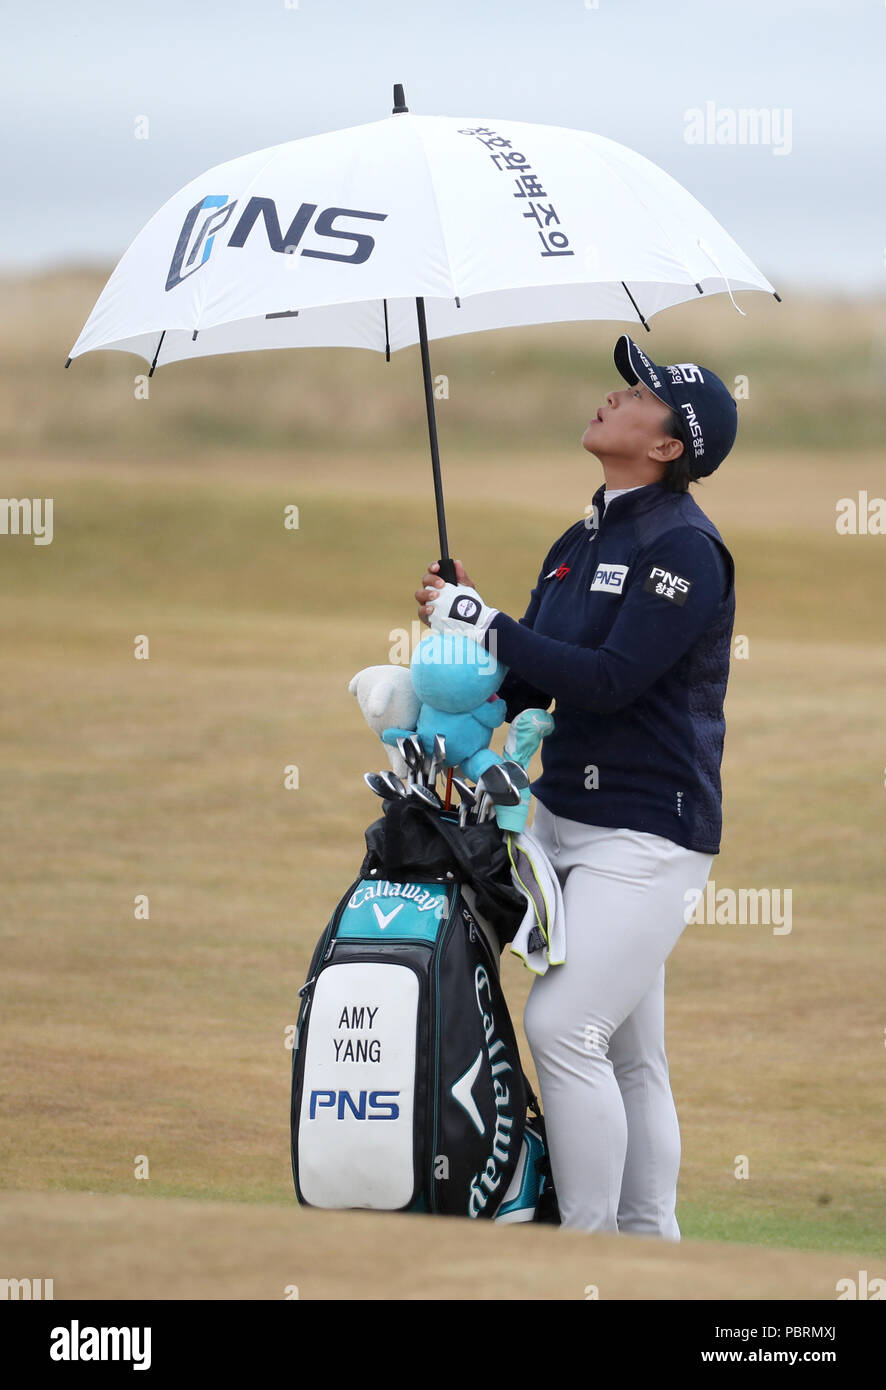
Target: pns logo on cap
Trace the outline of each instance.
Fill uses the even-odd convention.
[[[704,385],[704,376],[701,368],[695,363],[669,364],[665,369],[669,374],[673,383],[677,385],[696,382]]]
[[[657,373],[657,369],[656,365],[652,363],[641,349],[637,348],[637,352],[648,372],[651,381],[654,386],[660,388],[661,382]]]
[[[700,422],[691,402],[682,402],[680,408],[684,418],[684,422],[692,443],[694,456],[696,460],[704,456],[704,439]]]
[[[691,401],[680,401],[680,411],[683,416],[688,437],[692,444],[695,461],[702,458],[705,451],[702,428],[695,407]],[[681,386],[694,383],[704,385],[704,373],[696,363],[681,363],[679,364],[669,364],[665,369],[670,378],[672,386]]]

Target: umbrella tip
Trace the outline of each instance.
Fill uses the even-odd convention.
[[[64,365],[65,369],[69,368],[70,365],[72,360],[71,357],[68,357]]]
[[[777,292],[773,292],[775,300],[780,303],[782,302],[782,298]]]
[[[394,106],[391,114],[408,113],[408,108],[405,103],[404,89],[403,84],[394,84],[393,91]]]

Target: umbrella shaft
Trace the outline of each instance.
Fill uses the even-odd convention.
[[[436,423],[433,389],[424,303],[423,297],[416,297],[416,303],[428,424],[440,551],[440,575],[450,582],[456,582],[455,570],[449,554]]]

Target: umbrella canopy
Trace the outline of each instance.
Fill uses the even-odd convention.
[[[118,264],[70,353],[71,358],[98,348],[126,349],[160,365],[185,358],[254,349],[335,346],[395,351],[420,341],[414,299],[425,298],[428,339],[515,325],[585,319],[646,320],[661,310],[705,292],[775,290],[712,215],[673,178],[644,157],[609,139],[583,131],[497,119],[416,115],[404,112],[377,122],[285,143],[215,166],[174,195],[145,226]]]
[[[649,160],[614,141],[583,131],[500,119],[410,115],[398,84],[393,115],[377,122],[288,142],[213,167],[170,198],[137,236],[110,277],[66,362],[94,349],[136,352],[154,367],[189,358],[258,349],[322,346],[361,347],[390,353],[420,341],[442,555],[448,561],[427,340],[507,326],[585,319],[647,320],[658,311],[698,295],[747,289],[776,292],[724,229],[681,185]]]

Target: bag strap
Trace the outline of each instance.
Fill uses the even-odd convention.
[[[561,1220],[558,1201],[553,1179],[545,1124],[539,1102],[524,1071],[521,1067],[527,1100],[527,1107],[540,1134],[544,1147],[543,1155],[536,1161],[536,1173],[542,1190],[536,1207],[534,1222],[561,1225]]]
[[[525,1071],[521,1066],[521,1071],[525,1088],[527,1108],[536,1119],[540,1120],[542,1116],[540,1104],[526,1075]]]
[[[384,819],[383,858],[383,871],[385,878],[390,879],[395,878],[397,868],[402,852],[402,817],[405,807],[405,803],[399,799],[386,808]]]

